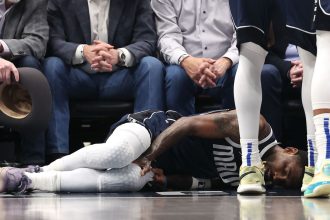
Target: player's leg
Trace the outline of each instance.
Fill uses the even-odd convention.
[[[143,126],[137,123],[125,123],[117,127],[105,143],[92,145],[81,149],[69,155],[55,161],[47,166],[41,168],[42,171],[68,171],[80,168],[105,169],[110,168],[120,168],[126,166],[136,159],[150,146],[151,138],[147,129]]]
[[[318,158],[314,177],[304,193],[305,197],[313,197],[328,196],[330,193],[330,128],[330,92],[328,84],[330,77],[330,70],[327,65],[330,55],[330,31],[325,31],[317,30],[317,44],[318,52],[315,66],[313,82],[312,83],[312,101],[314,113],[314,122],[316,130],[315,136],[316,138],[316,146],[318,150]]]
[[[314,116],[316,147],[318,151],[318,158],[314,177],[306,189],[304,195],[306,197],[317,197],[328,196],[330,193],[330,129],[329,123],[330,117],[330,92],[328,84],[330,77],[330,70],[327,65],[330,55],[330,0],[320,0],[316,1],[317,5],[315,24],[317,43],[317,54],[312,85],[312,90],[311,94]]]
[[[249,192],[261,193],[265,191],[262,164],[259,152],[258,145],[259,117],[262,97],[261,86],[261,71],[267,54],[266,47],[266,34],[268,31],[269,23],[264,21],[269,20],[268,9],[270,0],[232,0],[230,3],[232,14],[237,31],[237,39],[240,52],[239,62],[234,85],[234,95],[239,125],[240,135],[240,141],[242,149],[242,166],[240,170],[240,184],[238,188],[238,193],[251,193]]]
[[[82,168],[70,171],[52,171],[36,173],[24,173],[22,169],[14,168],[1,168],[0,186],[2,185],[0,192],[23,192],[27,190],[39,190],[51,192],[111,192],[134,191],[140,190],[147,182],[152,181],[152,172],[147,173],[144,177],[140,175],[141,169],[137,164],[131,164],[126,167],[104,171]]]
[[[308,166],[305,167],[305,171],[301,189],[302,192],[304,192],[306,188],[311,181],[314,175],[315,166],[317,159],[317,155],[318,155],[315,144],[315,128],[313,118],[313,114],[311,98],[311,88],[314,69],[315,63],[315,59],[316,59],[315,55],[299,47],[298,48],[299,55],[303,64],[304,72],[304,76],[302,86],[301,94],[305,115],[307,131],[307,137],[308,159]]]
[[[286,2],[286,19],[288,34],[288,38],[290,43],[298,46],[298,52],[302,62],[304,70],[304,74],[302,86],[302,101],[304,109],[307,129],[308,164],[305,168],[305,172],[301,190],[303,192],[311,181],[314,175],[314,169],[317,159],[317,150],[315,144],[315,128],[313,119],[313,115],[311,95],[311,88],[316,56],[316,36],[315,29],[311,26],[314,13],[313,9],[314,5],[314,2],[309,0],[291,0]],[[300,7],[296,7],[299,3]]]

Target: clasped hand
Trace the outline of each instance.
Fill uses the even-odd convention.
[[[301,62],[302,61],[291,61],[292,66],[289,72],[289,75],[291,82],[293,88],[300,87],[302,83],[303,77],[303,66]]]
[[[203,88],[211,88],[216,86],[216,81],[223,76],[226,72],[231,66],[232,64],[230,59],[222,57],[217,60],[214,60],[209,58],[205,58],[187,57],[187,58],[183,60],[181,64],[184,69],[189,76],[195,83]]]
[[[84,46],[84,56],[87,61],[91,66],[92,69],[97,72],[111,72],[113,69],[113,65],[119,64],[118,63],[118,53],[117,49],[114,49],[114,46],[98,40],[95,40],[92,45],[88,45]]]

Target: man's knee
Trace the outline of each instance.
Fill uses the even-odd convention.
[[[136,80],[140,83],[141,81],[143,86],[145,82],[153,82],[154,84],[158,84],[163,82],[164,80],[164,66],[161,61],[154,57],[148,56],[143,58],[142,58],[141,62],[138,65],[137,69],[135,73]],[[140,80],[143,79],[142,81]]]
[[[265,64],[263,67],[261,75],[262,86],[268,86],[272,87],[275,86],[280,88],[282,86],[282,82],[281,75],[278,69],[273,65],[269,64]]]
[[[167,84],[181,85],[190,84],[193,82],[191,80],[185,71],[181,66],[177,65],[170,65],[166,67],[166,71],[165,80]]]
[[[160,71],[163,72],[164,68],[164,66],[161,61],[154,57],[150,56],[145,56],[147,57],[142,58],[140,63],[139,65],[148,72]]]
[[[41,65],[39,60],[33,56],[27,55],[29,56],[25,56],[18,59],[13,62],[14,63],[16,67],[27,67],[34,68],[40,70],[41,70]]]
[[[59,58],[57,57],[50,57],[46,59],[45,59],[43,63],[43,67],[44,73],[47,78],[50,82],[52,82],[57,79],[59,79],[61,75],[66,74],[67,70],[68,72],[66,64]]]

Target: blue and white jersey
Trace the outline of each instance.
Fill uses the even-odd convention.
[[[160,156],[153,165],[155,167],[162,168],[166,175],[177,174],[191,175],[197,178],[220,178],[222,181],[224,186],[236,187],[239,183],[239,169],[241,165],[241,149],[240,145],[229,138],[219,139],[209,139],[193,137],[185,137],[169,150]],[[182,116],[178,112],[172,111],[162,112],[164,111],[144,111],[124,116],[113,128],[114,128],[123,123],[130,122],[138,123],[146,127],[148,130],[153,141],[163,130],[164,130]],[[274,136],[272,130],[268,135],[268,136],[259,142],[259,149],[262,157],[273,147],[278,144]]]

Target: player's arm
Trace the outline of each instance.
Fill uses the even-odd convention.
[[[189,175],[184,175],[180,174],[174,175],[165,175],[163,170],[158,168],[153,168],[152,171],[154,174],[153,180],[151,184],[152,189],[156,191],[178,190],[190,190],[192,185],[192,177]]]
[[[183,138],[187,136],[192,136],[206,138],[223,138],[227,136],[231,133],[233,129],[231,123],[231,121],[235,118],[234,113],[230,112],[225,112],[205,115],[199,115],[187,117],[183,117],[176,121],[169,127],[162,132],[153,142],[145,158],[152,161],[159,156],[159,155],[173,146]],[[239,130],[237,128],[233,130]]]
[[[174,123],[168,128],[161,133],[153,142],[151,146],[144,159],[146,164],[150,164],[150,161],[154,160],[161,154],[173,146],[183,138],[187,136],[192,136],[204,138],[217,139],[228,137],[239,144],[239,130],[237,118],[235,111],[229,111],[227,112],[222,112],[210,114],[203,115],[199,115],[187,117],[183,117]],[[269,126],[263,117],[261,115],[260,120],[260,138],[266,137],[270,130]]]
[[[190,175],[179,174],[173,175],[175,174],[165,175],[163,170],[158,168],[153,168],[152,170],[154,174],[152,185],[152,189],[158,191],[165,191],[169,190],[173,191],[178,190],[200,190],[219,189],[223,189],[224,185],[220,178],[206,179],[195,178]]]

